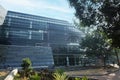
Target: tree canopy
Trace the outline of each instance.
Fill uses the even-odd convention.
[[[75,16],[78,18],[81,25],[91,27],[89,26],[93,26],[97,27],[97,29],[105,33],[106,36],[107,34],[108,39],[111,39],[112,40],[111,45],[112,43],[112,46],[119,48],[120,48],[120,0],[68,0],[70,4],[70,6],[71,6],[75,9],[76,13],[75,11]]]
[[[109,43],[107,43],[106,39],[103,35],[96,31],[92,31],[94,32],[90,34],[89,32],[85,37],[86,38],[83,38],[80,44],[80,47],[86,51],[84,51],[86,55],[86,56],[90,57],[94,57],[101,58],[105,56],[109,53],[109,55],[112,51],[112,49],[110,47]]]
[[[81,48],[84,54],[88,59],[97,60],[97,59],[102,61],[104,63],[104,67],[106,64],[106,60],[108,60],[113,56],[114,52],[113,53],[113,48],[110,47],[110,45],[105,36],[104,36],[98,31],[96,30],[91,33],[86,33],[88,34],[84,37],[86,38],[83,38],[80,44],[80,48]]]

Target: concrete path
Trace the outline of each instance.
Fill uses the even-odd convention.
[[[100,80],[120,80],[120,70],[116,71],[116,72],[105,75],[101,76],[87,76],[88,78],[92,78]],[[78,76],[81,77],[83,76]]]

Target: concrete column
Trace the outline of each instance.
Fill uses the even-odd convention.
[[[32,21],[30,21],[30,28],[32,28]]]
[[[32,31],[29,31],[29,39],[32,39]]]
[[[67,55],[66,59],[67,63],[67,66],[69,66],[69,57]]]

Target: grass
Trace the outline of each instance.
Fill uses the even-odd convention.
[[[7,75],[9,72],[10,71],[0,71],[0,80],[4,80],[4,79]]]

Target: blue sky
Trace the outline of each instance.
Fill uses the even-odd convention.
[[[0,5],[2,5],[5,9],[14,11],[26,13],[31,14],[43,16],[53,18],[64,20],[66,20],[70,22],[71,23],[72,23],[74,16],[74,10],[71,8],[70,7],[67,1],[68,0],[0,0]]]

